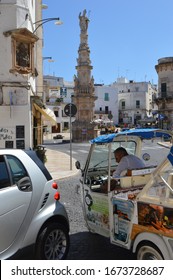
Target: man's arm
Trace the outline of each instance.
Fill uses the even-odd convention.
[[[113,173],[112,177],[115,178],[121,177],[120,176],[122,172],[123,171],[127,169],[128,169],[128,163],[126,157],[123,157],[119,163],[116,169]]]

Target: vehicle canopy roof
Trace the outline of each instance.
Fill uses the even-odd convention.
[[[168,131],[160,129],[157,129],[146,128],[142,129],[132,129],[125,131],[124,131],[117,133],[107,134],[101,135],[95,138],[90,141],[91,144],[96,143],[109,143],[113,141],[115,137],[119,136],[120,135],[125,135],[125,136],[129,135],[134,135],[139,137],[142,139],[150,139],[158,137],[167,139],[172,138],[173,138],[173,134],[172,131]]]

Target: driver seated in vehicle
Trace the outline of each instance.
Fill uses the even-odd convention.
[[[111,191],[115,189],[117,186],[118,179],[122,177],[122,175],[125,176],[127,176],[127,170],[137,169],[142,168],[146,167],[145,166],[144,162],[139,158],[137,156],[129,154],[128,153],[125,148],[121,147],[119,147],[114,151],[114,155],[115,159],[118,164],[117,168],[116,169],[113,173],[111,182]],[[103,185],[101,187],[101,192],[107,193],[108,186],[108,182],[106,180]],[[124,173],[126,174],[123,174]]]

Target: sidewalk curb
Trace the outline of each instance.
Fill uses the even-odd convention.
[[[79,170],[75,171],[77,172],[71,171],[71,174],[69,170],[69,173],[65,171],[63,175],[63,171],[61,174],[57,175],[57,172],[56,174],[52,173],[51,174],[52,178],[56,181],[57,179],[58,181],[68,178],[78,175],[79,171]]]
[[[54,180],[58,180],[73,176],[77,175],[77,174],[79,171],[76,167],[75,165],[76,159],[72,158],[72,166],[70,166],[70,156],[62,152],[55,150],[48,149],[46,146],[46,156],[47,160],[45,164],[46,167]],[[73,169],[70,169],[71,168]]]

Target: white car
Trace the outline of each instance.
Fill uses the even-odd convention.
[[[21,249],[30,245],[35,244],[35,255],[37,259],[45,259],[50,260],[61,259],[65,259],[69,249],[69,223],[66,211],[63,205],[59,202],[60,196],[57,184],[52,178],[45,166],[37,156],[35,152],[31,150],[26,151],[15,149],[0,149],[0,259],[7,259]]]

